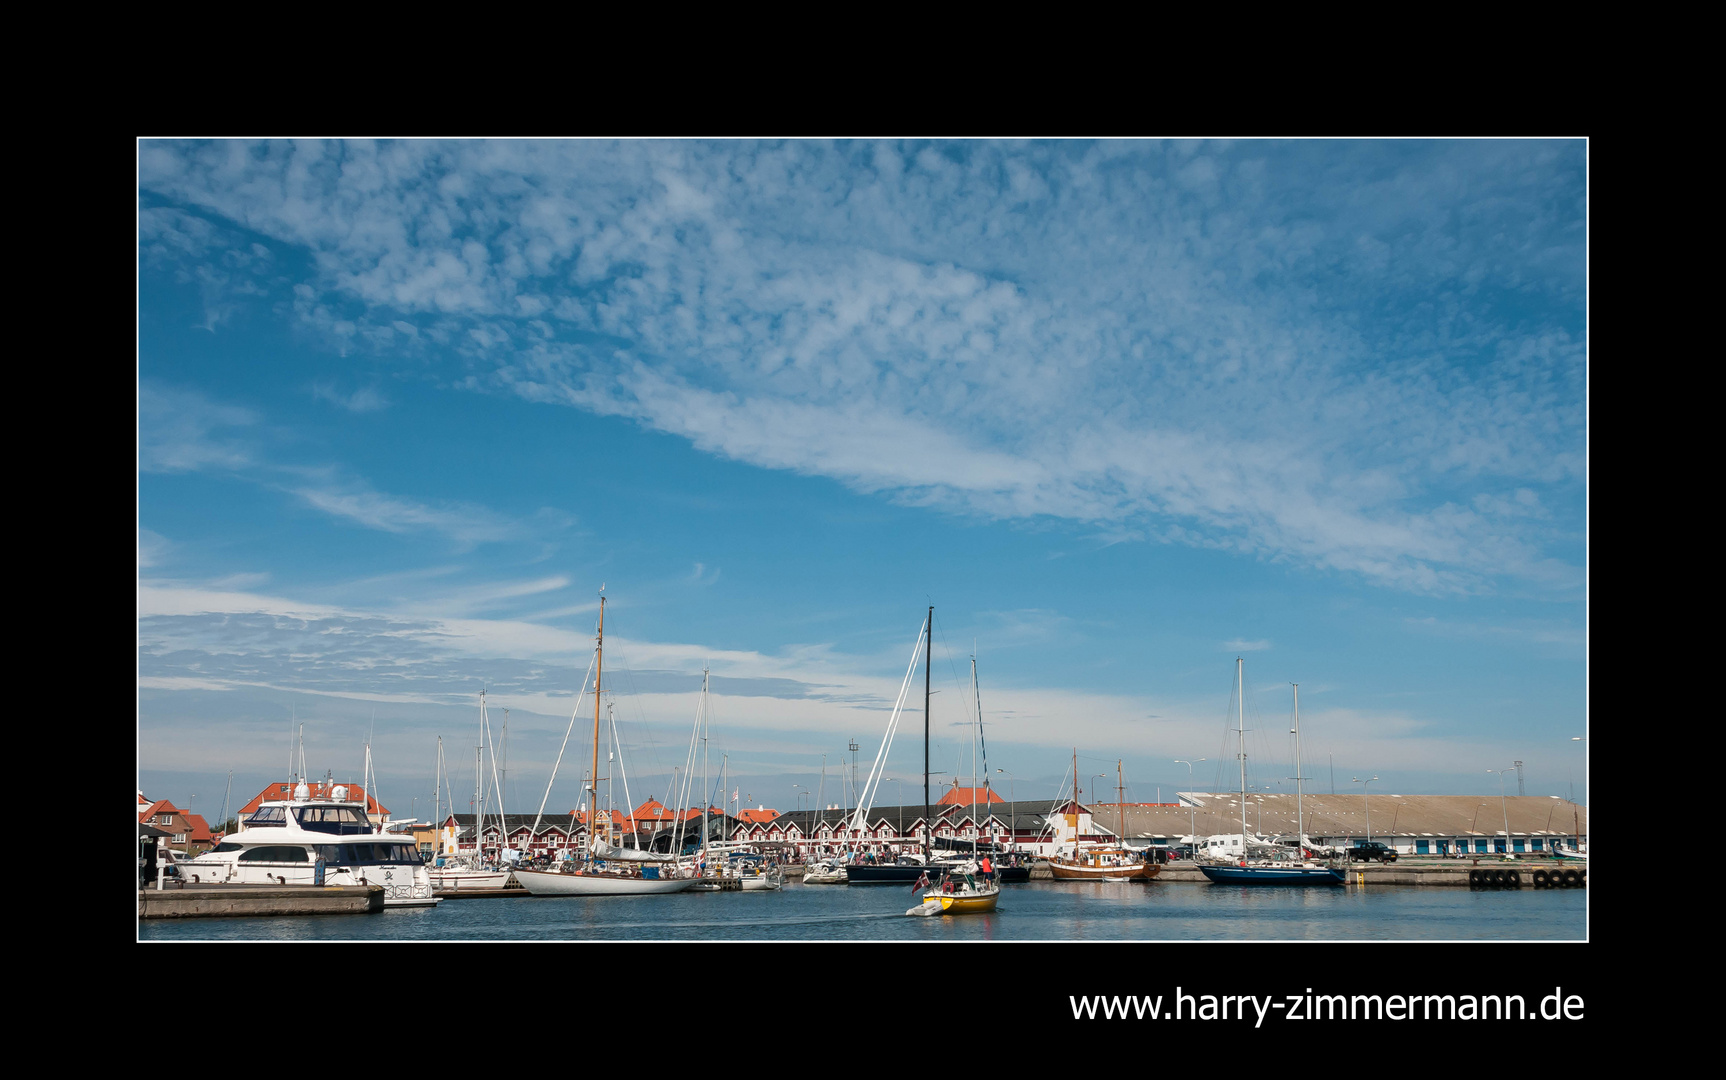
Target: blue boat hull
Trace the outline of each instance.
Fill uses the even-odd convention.
[[[1204,865],[1199,868],[1213,883],[1245,885],[1341,885],[1345,883],[1343,871],[1320,867],[1253,867]]]

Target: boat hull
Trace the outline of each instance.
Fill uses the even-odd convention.
[[[477,888],[498,889],[506,887],[511,871],[480,871],[465,869],[456,870],[433,868],[428,871],[433,889],[441,891],[452,891]]]
[[[999,893],[998,888],[976,895],[950,895],[932,891],[924,894],[925,902],[936,899],[941,905],[943,914],[960,914],[992,912],[996,909]]]
[[[1101,866],[1079,865],[1050,860],[1049,867],[1054,880],[1081,880],[1096,881],[1113,880],[1150,881],[1160,873],[1161,868],[1154,864],[1142,864],[1123,866]]]
[[[1345,884],[1345,876],[1343,871],[1325,867],[1269,867],[1201,865],[1200,869],[1211,882],[1222,884],[1280,886],[1332,886]]]
[[[931,867],[924,865],[865,865],[848,865],[845,870],[847,884],[892,884],[909,885],[913,884],[930,871]]]
[[[696,884],[695,878],[642,878],[620,875],[516,870],[517,881],[531,894],[537,896],[610,896],[666,894],[686,891]]]

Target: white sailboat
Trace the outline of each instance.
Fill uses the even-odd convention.
[[[1240,740],[1242,831],[1243,847],[1242,856],[1236,864],[1201,864],[1200,869],[1212,883],[1250,885],[1340,885],[1345,883],[1344,873],[1339,869],[1304,858],[1308,840],[1303,831],[1298,712],[1298,684],[1294,684],[1294,724],[1297,794],[1297,838],[1301,846],[1301,859],[1290,861],[1248,858],[1251,847],[1246,827],[1246,806],[1244,720],[1244,660],[1237,657],[1237,677],[1240,699],[1238,717]]]
[[[434,890],[443,891],[484,888],[505,888],[511,871],[486,868],[480,855],[479,837],[483,826],[483,814],[479,811],[484,804],[479,785],[481,772],[476,755],[475,843],[471,851],[462,851],[458,842],[456,851],[451,853],[435,852],[428,872]],[[447,779],[441,736],[438,740],[438,773],[440,783],[435,796],[434,814],[441,828],[441,798]],[[485,727],[485,691],[481,690],[481,746],[483,755]],[[454,803],[452,791],[450,806],[454,813]]]
[[[605,597],[601,591],[599,624],[596,633],[592,770],[586,790],[590,841],[579,863],[567,863],[553,870],[516,869],[517,881],[534,896],[604,896],[643,895],[682,892],[690,888],[695,879],[681,875],[674,855],[664,855],[615,845],[599,834],[599,796],[600,697],[603,674],[603,624]]]
[[[907,915],[928,916],[943,914],[989,913],[996,910],[1001,886],[993,874],[984,872],[978,860],[978,845],[975,831],[970,859],[945,863],[935,879],[923,876],[913,890],[927,884],[921,904],[908,910]],[[977,684],[975,655],[972,659],[973,696],[977,708],[975,733],[977,740],[981,739],[980,693]],[[981,830],[976,808],[976,742],[973,743],[972,809],[973,830]],[[925,716],[928,721],[928,696],[926,692]],[[930,607],[930,625],[932,634],[932,607]],[[925,772],[927,768],[927,741]]]

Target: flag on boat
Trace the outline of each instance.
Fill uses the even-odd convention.
[[[912,891],[914,892],[930,884],[930,880],[925,870],[914,885]]]

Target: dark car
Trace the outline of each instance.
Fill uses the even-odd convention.
[[[1374,860],[1384,863],[1396,862],[1397,854],[1395,850],[1380,842],[1357,842],[1348,851],[1348,860],[1353,861],[1370,861]]]

